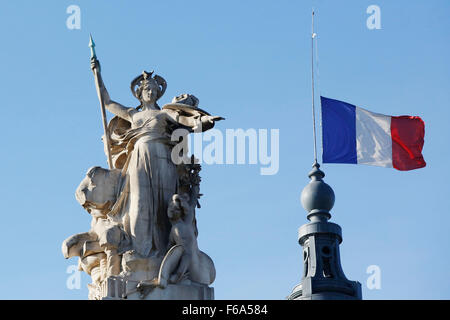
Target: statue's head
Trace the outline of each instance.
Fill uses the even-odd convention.
[[[153,71],[149,72],[143,71],[143,73],[134,79],[131,83],[131,90],[133,94],[141,103],[155,103],[164,93],[166,89],[167,85],[166,81],[158,75],[153,75]]]
[[[189,205],[188,200],[189,202],[189,198],[187,194],[181,193],[183,194],[174,194],[168,206],[168,216],[170,220],[175,221],[179,219],[183,216],[185,210],[188,210]]]
[[[157,101],[157,97],[159,88],[159,86],[156,81],[152,78],[144,78],[144,79],[140,84],[136,91],[136,93],[139,99],[142,103],[154,103]]]

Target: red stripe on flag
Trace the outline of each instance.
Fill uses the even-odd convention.
[[[422,155],[422,150],[424,143],[424,139],[425,127],[424,123],[420,117],[412,116],[400,116],[396,117],[392,116],[391,119],[392,154],[393,167],[403,171],[421,168],[426,166],[426,163]]]

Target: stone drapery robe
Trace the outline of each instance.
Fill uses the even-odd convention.
[[[177,166],[171,161],[171,151],[174,145],[169,136],[175,127],[186,126],[169,121],[169,117],[160,110],[153,110],[150,117],[140,126],[136,128],[131,128],[131,123],[123,119],[115,117],[109,122],[108,129],[111,139],[111,148],[114,167],[122,170],[122,178],[119,189],[118,199],[109,214],[113,219],[121,223],[131,239],[131,248],[142,257],[164,256],[168,249],[171,225],[167,216],[167,208],[172,195],[177,193],[178,183]]]

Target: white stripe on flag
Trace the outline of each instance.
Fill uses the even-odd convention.
[[[391,128],[391,117],[384,115],[370,112],[362,108],[356,107],[356,133],[357,155],[357,163],[385,167],[392,167],[392,142],[390,126]]]

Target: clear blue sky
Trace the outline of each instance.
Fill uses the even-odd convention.
[[[0,5],[0,30],[2,41],[0,79],[3,133],[1,153],[2,181],[0,187],[2,230],[0,234],[1,262],[0,299],[86,299],[89,277],[83,275],[80,290],[66,289],[67,267],[77,263],[76,258],[65,260],[61,253],[61,243],[67,236],[89,230],[90,217],[75,200],[74,192],[89,166],[106,165],[101,139],[102,131],[99,107],[89,63],[88,38],[90,31],[94,36],[105,82],[112,98],[130,106],[138,104],[128,89],[130,81],[144,69],[153,69],[169,81],[163,104],[184,91],[199,97],[201,107],[227,119],[216,126],[222,130],[229,128],[280,129],[280,171],[274,176],[261,176],[257,165],[203,165],[202,208],[198,212],[199,246],[215,260],[217,276],[214,286],[217,299],[284,299],[301,279],[301,249],[297,242],[297,228],[307,222],[299,197],[312,164],[312,141],[310,71],[310,14],[312,6],[316,8],[319,40],[319,67],[318,94],[352,103],[375,112],[391,115],[419,115],[426,123],[424,152],[427,168],[406,172],[376,167],[349,165],[323,165],[327,180],[337,195],[332,220],[342,226],[344,239],[341,248],[342,264],[347,277],[362,282],[364,299],[450,299],[450,258],[448,254],[450,217],[447,201],[449,193],[450,89],[450,5],[449,1],[233,1],[72,1],[2,1]],[[366,27],[367,7],[372,4],[380,6],[382,30],[370,30]],[[68,30],[66,8],[73,3],[81,7],[81,30]],[[368,265],[378,265],[381,269],[381,290],[369,290],[366,286]]]

